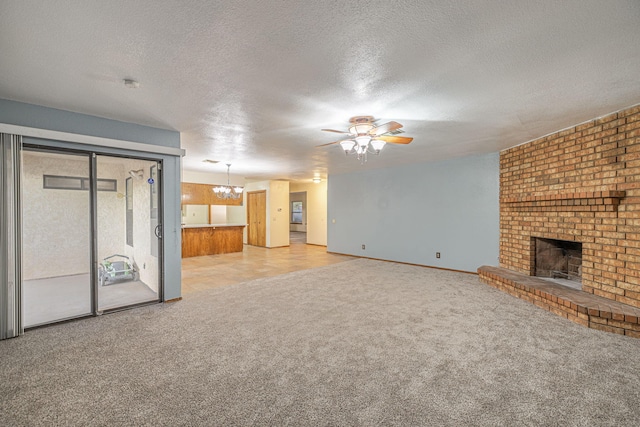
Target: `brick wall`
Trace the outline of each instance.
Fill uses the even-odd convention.
[[[532,275],[534,266],[533,238],[537,237],[581,242],[583,246],[582,286],[585,291],[640,308],[640,106],[635,106],[500,152],[500,266]]]

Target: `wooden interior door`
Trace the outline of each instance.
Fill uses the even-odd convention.
[[[266,191],[259,191],[255,192],[247,192],[247,210],[248,238],[247,242],[249,245],[265,247],[266,245]]]

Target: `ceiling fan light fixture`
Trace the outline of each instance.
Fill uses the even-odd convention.
[[[373,125],[370,123],[358,123],[360,124],[355,124],[349,127],[349,132],[353,135],[360,135],[367,134],[372,128],[373,130]]]
[[[360,135],[362,136],[357,136],[355,139],[359,147],[366,147],[372,139],[371,136],[365,135]]]
[[[376,154],[379,154],[386,144],[386,142],[382,140],[376,139],[375,139],[371,141],[371,145],[374,150]]]
[[[403,125],[397,122],[393,121],[378,125],[374,125],[376,121],[373,116],[354,116],[349,121],[348,132],[331,129],[321,129],[325,131],[351,135],[349,139],[341,140],[319,145],[320,146],[339,144],[347,156],[354,153],[362,165],[367,162],[367,153],[379,155],[387,143],[407,145],[414,139],[410,137],[397,136]]]
[[[352,150],[356,143],[352,140],[343,140],[345,141],[341,141],[340,144],[343,149],[347,154]]]

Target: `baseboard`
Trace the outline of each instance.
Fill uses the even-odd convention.
[[[383,259],[370,257],[361,256],[336,252],[327,251],[327,253],[358,258],[375,260],[379,261],[397,263],[401,264],[421,267],[426,268],[431,268],[440,270],[456,272],[468,274],[473,275],[478,275],[477,270],[476,272],[454,269],[427,265],[397,261]]]
[[[165,300],[164,303],[174,303],[182,300],[182,297],[176,297],[178,298],[168,299],[170,300]]]

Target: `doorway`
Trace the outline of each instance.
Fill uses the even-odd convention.
[[[255,246],[266,247],[266,191],[247,192],[247,223],[248,227],[247,234],[247,244]]]
[[[306,243],[307,239],[307,194],[306,190],[301,192],[290,192],[289,195],[290,211],[291,215],[290,222],[290,243]]]
[[[23,172],[23,251],[24,327],[31,327],[110,311],[142,303],[157,302],[161,300],[161,266],[159,192],[161,163],[151,160],[119,157],[26,146],[22,150]]]

